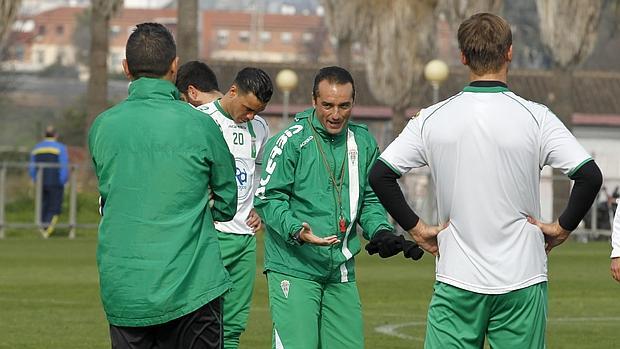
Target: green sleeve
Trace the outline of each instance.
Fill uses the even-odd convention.
[[[367,181],[363,194],[361,207],[359,215],[359,223],[363,230],[363,237],[369,240],[380,230],[387,230],[391,231],[394,229],[388,220],[387,213]],[[374,141],[372,145],[374,148],[372,154],[369,158],[369,162],[366,166],[366,176],[379,155],[379,149]]]
[[[213,207],[211,208],[213,220],[223,222],[232,220],[236,213],[237,203],[237,187],[235,173],[235,162],[223,137],[217,125],[211,118],[203,118],[208,123],[213,124],[208,126],[209,134],[207,156],[206,160],[210,168],[209,179],[209,186],[213,195]]]
[[[278,234],[286,241],[291,244],[297,244],[291,237],[300,230],[302,226],[302,222],[294,216],[290,208],[290,200],[292,195],[295,178],[295,170],[299,154],[296,148],[289,139],[286,143],[282,144],[282,138],[287,136],[280,134],[272,138],[267,144],[264,155],[263,162],[263,169],[260,183],[255,195],[254,202],[255,208],[265,224],[272,231]]]

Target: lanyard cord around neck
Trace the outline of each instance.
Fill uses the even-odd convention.
[[[319,140],[318,132],[315,128],[312,123],[311,118],[309,118],[308,122],[313,133],[314,138],[316,143],[324,165],[329,175],[336,192],[336,199],[340,210],[339,215],[339,227],[342,234],[346,231],[346,224],[344,218],[342,204],[342,189],[344,177],[344,173],[347,156],[348,145],[345,141],[345,155],[343,158],[340,175],[339,183],[336,182],[335,174],[328,162],[326,158],[326,155]]]

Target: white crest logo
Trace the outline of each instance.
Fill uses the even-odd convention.
[[[282,290],[285,297],[286,298],[288,298],[289,290],[290,286],[290,282],[287,280],[282,280],[280,284]]]
[[[349,153],[349,155],[351,162],[352,165],[355,166],[357,161],[358,153],[356,150],[350,150]]]

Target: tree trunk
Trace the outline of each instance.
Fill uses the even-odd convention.
[[[572,128],[572,116],[574,112],[572,93],[573,89],[573,73],[571,69],[563,68],[554,68],[555,83],[552,91],[555,97],[551,104],[551,109],[570,131]],[[553,219],[557,219],[566,207],[570,193],[570,180],[561,171],[553,169],[553,174],[554,178],[553,183]]]
[[[11,27],[18,13],[19,8],[21,4],[21,0],[3,0],[0,5],[0,53],[2,53],[5,44],[5,40],[11,32]]]
[[[392,120],[393,128],[392,126],[393,137],[396,138],[402,131],[405,127],[409,120],[406,114],[406,107],[392,107]]]
[[[350,37],[345,39],[339,39],[338,42],[336,51],[337,57],[337,65],[349,71],[351,67],[352,61],[352,50],[351,52],[352,45],[352,41]]]
[[[198,0],[178,0],[178,7],[177,32],[177,55],[179,56],[181,64],[190,61],[199,59],[198,48]]]
[[[93,8],[90,22],[91,38],[90,55],[89,64],[90,76],[87,89],[87,112],[86,133],[87,135],[94,118],[108,107],[107,98],[108,94],[107,73],[108,37],[109,17],[99,13],[97,9]]]

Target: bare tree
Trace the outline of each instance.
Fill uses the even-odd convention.
[[[573,127],[571,119],[574,112],[572,93],[573,93],[573,70],[585,61],[593,51],[597,40],[600,14],[603,3],[603,0],[536,0],[541,33],[541,40],[553,59],[554,83],[549,95],[549,102],[553,110],[569,129]],[[558,218],[568,201],[569,191],[569,181],[553,180],[553,216]],[[553,175],[561,175],[556,170]]]
[[[179,0],[177,10],[177,52],[181,63],[198,59],[198,17],[199,11],[198,0]]]
[[[484,12],[488,12],[498,14],[502,11],[503,5],[503,0],[441,0],[439,7],[444,8],[447,10],[449,16],[452,20],[451,23],[458,27],[462,21],[477,13]]]
[[[450,52],[458,52],[458,45],[456,33],[461,23],[466,19],[477,13],[487,12],[499,15],[503,10],[503,0],[439,0],[436,11],[438,18],[444,18],[448,25],[454,35],[451,35],[451,39],[449,42]],[[448,62],[454,63],[458,62],[458,56],[448,58]],[[436,53],[441,54],[441,52]]]
[[[336,53],[338,65],[346,69],[350,69],[352,63],[351,48],[353,43],[360,40],[360,36],[370,25],[373,21],[373,16],[369,11],[372,7],[373,0],[320,0],[325,10],[325,20],[329,29],[329,33],[337,40]]]
[[[108,85],[107,66],[107,59],[109,48],[109,26],[111,17],[117,13],[123,4],[123,0],[91,0],[91,18],[90,25],[91,41],[89,53],[89,65],[90,75],[87,90],[87,113],[86,134],[95,117],[107,108]]]
[[[416,97],[420,92],[419,86],[422,82],[422,75],[425,63],[432,57],[434,47],[435,25],[434,11],[437,4],[437,0],[422,0],[418,1],[400,0],[394,0],[387,2],[373,2],[371,7],[365,9],[373,14],[374,19],[372,25],[366,29],[367,35],[364,41],[366,62],[366,70],[368,83],[375,98],[392,108],[393,128],[393,133],[398,134],[404,127],[407,121],[405,110],[412,105]]]
[[[0,52],[3,52],[4,48],[5,40],[11,31],[11,27],[17,15],[19,8],[21,4],[21,0],[2,0],[0,3]]]
[[[330,33],[338,40],[339,45],[338,49],[345,51],[338,53],[338,64],[344,67],[350,66],[350,44],[358,40],[365,50],[367,80],[374,97],[392,108],[394,134],[400,132],[406,123],[405,110],[412,105],[419,90],[415,88],[420,85],[424,65],[430,58],[434,48],[435,20],[434,12],[438,0],[421,0],[417,1],[401,0],[382,1],[362,0],[322,0]]]

